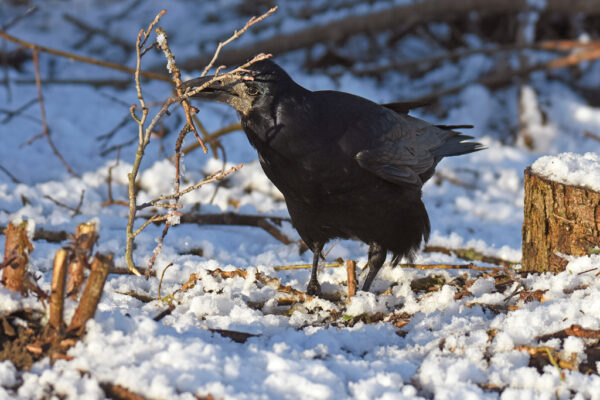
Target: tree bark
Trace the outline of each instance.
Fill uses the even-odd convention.
[[[67,293],[72,299],[76,299],[80,288],[84,281],[84,270],[90,268],[89,261],[93,251],[93,247],[98,238],[98,234],[96,231],[96,226],[94,222],[89,222],[78,225],[73,242],[73,257],[68,267],[68,274]]]
[[[10,223],[4,232],[6,237],[5,246],[4,259],[2,265],[2,284],[11,291],[17,291],[25,295],[27,291],[25,281],[27,278],[27,269],[29,262],[29,253],[33,251],[33,247],[27,235],[27,222],[25,221],[18,225]]]
[[[559,183],[539,176],[527,168],[525,172],[525,190],[522,259],[523,270],[540,272],[551,271],[556,273],[564,270],[568,262],[563,255],[583,256],[589,254],[591,250],[600,246],[600,193],[587,188]]]

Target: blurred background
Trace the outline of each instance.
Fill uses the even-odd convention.
[[[104,182],[109,167],[121,162],[113,172],[114,196],[124,198],[127,169],[133,159],[138,129],[128,109],[137,102],[132,74],[72,59],[71,54],[133,68],[135,64],[135,37],[165,6],[168,12],[160,21],[185,80],[199,75],[219,44],[250,19],[277,5],[280,9],[223,49],[216,64],[231,67],[260,52],[271,53],[298,83],[312,90],[332,89],[350,92],[381,103],[403,101],[417,104],[412,114],[436,124],[474,124],[469,132],[490,149],[468,157],[445,160],[423,192],[437,230],[444,238],[456,231],[464,238],[478,238],[495,247],[520,248],[523,169],[541,155],[569,151],[581,153],[600,150],[600,2],[585,0],[469,0],[380,0],[252,1],[230,0],[210,1],[98,0],[47,1],[7,0],[0,3],[0,24],[4,33],[0,45],[0,180],[34,185],[70,178],[65,163],[80,177],[88,175],[86,200],[106,201]],[[198,149],[185,154],[186,182],[194,182],[226,164],[246,163],[243,170],[221,183],[218,191],[206,189],[187,204],[233,211],[286,213],[280,195],[262,174],[233,110],[218,104],[198,103],[199,116],[210,153],[205,157]],[[170,191],[171,180],[158,172],[168,170],[176,136],[185,120],[177,108],[159,124],[143,162],[140,187],[152,194]],[[34,44],[63,52],[61,57],[40,49],[39,68],[48,128],[64,163],[44,139],[31,49]],[[144,78],[141,86],[153,113],[173,91],[169,82]],[[142,70],[167,75],[164,56],[156,49],[144,55]],[[11,200],[0,216],[3,221],[23,212],[18,200]],[[65,189],[64,199],[76,203],[80,193]],[[41,220],[49,223],[48,210],[42,207]],[[23,16],[31,6],[37,10]],[[460,228],[453,218],[461,217]],[[98,205],[89,212],[101,212]]]

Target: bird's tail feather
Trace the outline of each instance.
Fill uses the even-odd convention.
[[[453,133],[440,148],[436,150],[435,154],[436,158],[440,158],[450,156],[456,156],[473,152],[485,149],[486,147],[481,144],[477,142],[464,142],[474,138],[468,135],[464,135],[456,132],[451,132]]]

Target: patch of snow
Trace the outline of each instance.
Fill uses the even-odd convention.
[[[573,153],[563,153],[552,156],[545,156],[538,159],[532,166],[532,172],[548,179],[569,185],[582,186],[596,191],[600,191],[600,156],[596,153],[589,152],[582,155]]]

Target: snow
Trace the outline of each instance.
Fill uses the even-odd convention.
[[[533,172],[548,179],[569,185],[582,186],[596,191],[600,191],[600,156],[596,153],[589,152],[584,154],[567,153],[563,153],[552,156],[544,156],[535,161],[531,167]]]
[[[530,355],[516,347],[550,345],[563,360],[575,353],[583,360],[590,340],[572,337],[541,342],[537,338],[577,324],[588,329],[600,329],[600,283],[595,275],[600,266],[600,254],[571,258],[566,270],[558,274],[529,274],[520,278],[526,289],[545,291],[540,301],[525,302],[516,295],[517,283],[498,288],[492,276],[472,270],[397,268],[384,267],[372,285],[373,293],[359,292],[345,304],[346,268],[323,268],[318,276],[325,294],[342,300],[317,298],[288,307],[277,304],[284,295],[258,279],[261,273],[303,292],[310,277],[310,270],[277,270],[274,266],[311,263],[311,252],[299,253],[299,244],[284,245],[259,228],[181,224],[171,227],[154,266],[158,276],[164,274],[158,299],[159,279],[110,274],[95,318],[87,324],[87,335],[67,353],[73,360],[39,361],[28,371],[19,371],[8,361],[0,362],[0,398],[104,399],[103,383],[117,384],[149,398],[192,399],[198,396],[233,399],[373,399],[475,399],[600,398],[599,365],[589,374],[563,369],[564,382],[555,367],[533,368]],[[600,112],[564,83],[535,73],[528,85],[493,90],[475,83],[444,99],[439,109],[416,110],[413,114],[435,123],[476,125],[469,133],[489,149],[441,161],[438,174],[423,187],[423,197],[433,226],[429,245],[470,250],[519,263],[523,206],[523,170],[531,164],[534,171],[552,179],[599,190],[599,143],[582,135],[582,131],[600,132]],[[97,140],[129,116],[128,107],[137,102],[133,85],[124,90],[106,86],[44,84],[42,88],[53,140],[80,178],[69,176],[43,139],[21,146],[41,130],[37,103],[0,126],[0,163],[21,182],[16,183],[0,170],[0,224],[26,219],[39,228],[74,232],[77,225],[94,219],[100,233],[96,251],[115,254],[116,266],[124,266],[126,206],[101,206],[108,198],[106,180],[111,167],[113,199],[127,200],[127,177],[135,157],[133,145],[105,155],[100,151],[137,137],[137,125],[130,119],[111,139]],[[202,213],[233,212],[288,217],[282,195],[263,174],[254,151],[240,131],[221,137],[228,161],[196,151],[185,156],[181,189],[197,183],[213,172],[244,163],[222,186],[212,183],[179,198],[183,213],[198,207]],[[276,58],[295,80],[308,88],[344,90],[382,103],[412,98],[473,80],[491,71],[497,60],[479,54],[414,76],[405,71],[389,71],[383,81],[346,72],[338,76],[302,69],[305,52],[298,51]],[[70,51],[82,33],[61,18],[66,11],[85,16],[90,25],[110,20],[110,33],[134,42],[139,28],[145,28],[165,3],[154,0],[139,3],[129,19],[111,18],[127,6],[120,2],[50,2],[11,30],[12,35]],[[230,0],[189,7],[189,2],[171,2],[161,22],[177,60],[186,60],[240,28],[247,19],[234,11],[241,2]],[[169,136],[153,137],[142,162],[138,201],[144,202],[174,191],[175,168],[169,160],[182,119],[175,107],[163,121]],[[406,0],[359,4],[340,0],[327,12],[302,19],[297,2],[285,2],[263,29],[248,32],[237,45],[341,18],[349,13],[368,12],[399,4]],[[40,54],[42,76],[66,78],[129,79],[128,75]],[[45,291],[50,289],[52,259],[57,249],[65,245],[36,240],[30,266]],[[199,119],[209,133],[238,120],[234,112],[223,105],[197,103]],[[340,258],[357,260],[358,282],[364,281],[367,245],[342,240],[328,252],[327,262]],[[133,66],[133,55],[118,51],[97,36],[78,51]],[[13,84],[9,101],[6,85],[0,86],[1,109],[15,109],[37,96],[35,85]],[[163,228],[151,225],[136,238],[135,262],[146,266]],[[394,45],[401,56],[420,57],[441,52],[425,40],[409,35]],[[0,317],[22,308],[43,309],[38,301],[0,289]],[[159,103],[171,94],[171,86],[150,80],[142,84],[147,103]],[[443,253],[419,252],[417,264],[459,264],[465,261]],[[510,142],[509,135],[525,126],[537,145],[532,150]],[[410,283],[427,278],[442,282],[434,291],[414,291]],[[581,82],[596,86],[600,62],[582,73]],[[241,344],[219,334],[218,329],[254,334]],[[149,52],[143,61],[147,68],[166,65],[162,54]],[[26,62],[23,72],[8,70],[10,79],[31,79],[32,65]],[[369,46],[364,37],[356,37],[344,51],[349,54]],[[84,190],[84,200],[78,216],[44,196],[75,208]],[[286,221],[279,229],[295,242],[300,237]],[[245,277],[221,278],[214,270],[247,272]],[[458,297],[460,280],[473,280],[466,295]],[[17,12],[4,3],[0,5],[0,20]],[[465,41],[471,47],[485,46],[476,36],[466,34]],[[131,291],[154,298],[146,304],[124,293]],[[192,289],[180,290],[193,273],[199,277]],[[315,59],[328,50],[324,44],[311,49]],[[66,318],[72,315],[76,302],[66,301]],[[173,311],[158,322],[153,319],[172,305]],[[448,25],[437,24],[433,30],[444,36]],[[546,2],[535,0],[529,6],[541,11]],[[490,306],[501,308],[509,305],[517,308],[496,313]],[[407,323],[399,327],[392,321],[405,315]],[[330,3],[323,0],[310,5],[317,9]],[[192,78],[200,71],[185,71]]]

